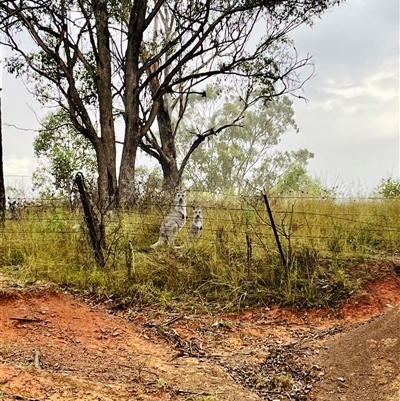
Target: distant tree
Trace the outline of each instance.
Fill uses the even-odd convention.
[[[283,195],[293,194],[302,196],[303,195],[315,197],[330,197],[334,195],[334,193],[321,185],[320,181],[310,176],[306,169],[307,162],[306,162],[300,158],[292,157],[292,162],[288,165],[286,170],[277,180],[275,187],[273,188],[276,194]],[[299,154],[295,154],[295,156],[299,156]]]
[[[243,101],[241,96],[229,94],[225,96],[220,87],[215,86],[207,88],[208,98],[193,97],[187,107],[187,113],[184,117],[180,128],[182,132],[177,138],[179,156],[183,158],[196,132],[205,131],[211,126],[228,124],[234,117],[242,113],[242,117],[236,125],[227,127],[224,131],[209,139],[205,145],[197,150],[188,163],[184,177],[196,189],[214,192],[233,192],[240,193],[248,184],[253,187],[268,188],[279,186],[283,192],[290,189],[297,190],[301,185],[301,181],[295,178],[297,173],[305,181],[304,172],[309,159],[313,157],[312,153],[304,149],[291,152],[280,152],[277,147],[283,135],[291,130],[298,131],[294,118],[294,112],[291,100],[286,96],[267,102],[261,102],[255,103],[242,112]]]
[[[38,159],[38,166],[33,174],[33,179],[34,189],[39,191],[42,196],[57,195],[66,199],[71,199],[75,175],[79,172],[83,173],[87,184],[94,186],[97,176],[96,154],[91,143],[76,130],[65,111],[60,109],[55,112],[50,113],[41,122],[42,128],[34,140],[34,151],[35,155]]]
[[[385,198],[396,198],[400,197],[400,180],[392,177],[387,177],[389,178],[382,179],[379,185],[374,189],[374,193],[384,197]]]
[[[135,169],[137,150],[141,148],[159,161],[163,169],[164,178],[172,187],[177,185],[187,159],[182,160],[183,166],[177,167],[174,128],[171,124],[173,103],[184,115],[187,96],[194,91],[201,92],[207,80],[222,79],[226,81],[236,77],[251,86],[257,83],[261,88],[260,97],[269,99],[279,94],[296,92],[304,82],[298,74],[299,69],[310,63],[310,57],[299,58],[293,43],[287,34],[302,24],[309,24],[329,8],[343,0],[119,0],[52,0],[0,0],[0,43],[8,47],[12,55],[5,60],[9,72],[19,77],[25,77],[36,97],[45,105],[59,106],[67,113],[76,130],[92,144],[97,158],[99,204],[104,210],[119,197],[127,203],[135,201]],[[212,131],[198,132],[187,157],[209,136],[221,129],[214,126]],[[122,152],[118,178],[116,143],[118,125],[122,126]],[[157,121],[159,126],[159,136],[152,135],[152,128]],[[258,31],[263,31],[264,35],[259,39]]]

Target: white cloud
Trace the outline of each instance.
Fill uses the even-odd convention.
[[[349,187],[364,187],[367,192],[372,190],[383,177],[391,176],[399,177],[399,40],[398,5],[388,0],[377,1],[355,0],[333,10],[319,21],[313,30],[300,29],[299,36],[294,38],[298,48],[313,53],[316,64],[316,77],[305,84],[305,95],[309,100],[308,104],[296,101],[294,105],[296,113],[295,117],[300,129],[299,135],[287,137],[282,145],[292,149],[304,147],[315,153],[315,158],[310,162],[309,171],[322,178],[331,177]]]
[[[327,93],[344,97],[345,99],[349,99],[357,97],[372,97],[377,100],[396,100],[399,96],[398,60],[390,59],[392,60],[387,60],[379,66],[377,72],[365,77],[360,83],[355,82],[354,78],[348,76],[344,78],[339,77],[335,80],[331,78],[326,80],[325,84]]]

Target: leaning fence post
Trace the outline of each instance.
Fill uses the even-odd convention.
[[[264,192],[263,197],[266,207],[271,224],[274,235],[277,245],[280,255],[283,266],[283,267],[287,267],[286,261],[279,238],[275,223],[273,218],[272,211],[271,211],[267,196]]]
[[[75,182],[78,187],[84,212],[84,219],[88,227],[93,249],[95,255],[96,261],[101,267],[105,267],[105,259],[103,254],[104,242],[104,235],[101,223],[99,222],[97,217],[94,211],[88,194],[85,188],[83,174],[78,172],[75,177]]]

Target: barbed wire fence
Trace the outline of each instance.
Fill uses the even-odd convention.
[[[80,289],[96,296],[124,297],[130,302],[147,303],[194,299],[205,308],[212,304],[222,308],[278,302],[297,306],[331,304],[352,293],[364,277],[373,277],[380,268],[397,272],[400,237],[400,199],[386,199],[374,197],[318,197],[303,193],[294,193],[278,196],[273,193],[256,192],[242,196],[189,190],[187,194],[187,222],[178,234],[173,247],[150,247],[159,240],[161,222],[176,205],[158,189],[149,186],[141,192],[136,204],[130,208],[110,209],[102,213],[96,205],[95,194],[91,200],[93,211],[104,229],[104,242],[96,250],[87,222],[87,215],[77,194],[72,198],[24,196],[23,191],[7,193],[7,216],[4,226],[0,231],[0,267],[17,271],[27,280],[47,280]],[[194,206],[202,207],[203,229],[200,238],[191,235],[190,227],[194,217]],[[103,255],[95,254],[100,249]]]
[[[369,255],[375,255],[379,253],[390,256],[397,255],[400,245],[400,221],[398,217],[400,209],[400,199],[384,200],[380,198],[342,198],[326,199],[305,195],[275,196],[267,197],[269,208],[262,195],[250,197],[218,194],[192,192],[189,197],[188,208],[188,223],[178,237],[180,243],[190,246],[200,243],[206,246],[221,244],[228,250],[246,255],[249,265],[257,252],[274,252],[279,255],[283,265],[290,263],[291,254],[297,249],[308,246],[320,252],[332,254],[350,254],[358,252]],[[58,238],[69,236],[77,240],[82,235],[83,225],[83,215],[80,207],[70,208],[71,205],[54,198],[37,199],[17,197],[8,197],[7,222],[5,232],[10,241],[31,241],[34,234],[35,241],[50,242]],[[118,238],[131,245],[135,249],[145,249],[157,239],[160,224],[163,218],[175,205],[152,200],[140,203],[133,210],[119,213],[113,212],[106,216],[108,231],[108,240]],[[187,230],[192,218],[190,207],[199,203],[203,208],[204,230],[202,238],[196,241],[189,237]]]

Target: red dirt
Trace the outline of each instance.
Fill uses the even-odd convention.
[[[360,326],[353,330],[326,341],[317,362],[324,367],[324,379],[314,387],[314,395],[320,397],[317,399],[336,401],[354,401],[358,400],[367,401],[400,401],[400,343],[399,339],[400,327],[400,308],[396,307],[383,315],[364,325]]]
[[[400,303],[400,279],[394,275],[370,283],[340,308],[291,310],[277,307],[248,310],[238,314],[204,315],[183,315],[161,313],[154,308],[147,308],[139,311],[119,312],[108,310],[107,305],[95,305],[78,300],[54,286],[37,283],[29,287],[9,288],[7,281],[0,285],[0,400],[48,400],[260,400],[314,399],[319,401],[332,400],[394,401],[399,399],[399,355],[399,309],[394,307]],[[291,398],[282,391],[272,395],[262,392],[257,385],[253,387],[241,377],[249,366],[253,366],[255,373],[277,347],[298,342],[308,345],[304,350],[304,361],[320,366],[319,382],[313,385],[313,392],[305,398]],[[372,361],[368,371],[357,365],[363,365],[364,360]],[[371,317],[384,313],[383,317],[371,321]],[[382,323],[386,315],[390,317],[389,323]],[[35,367],[35,352],[40,354]],[[340,334],[335,334],[338,326],[343,330]],[[377,382],[381,391],[376,391]]]

